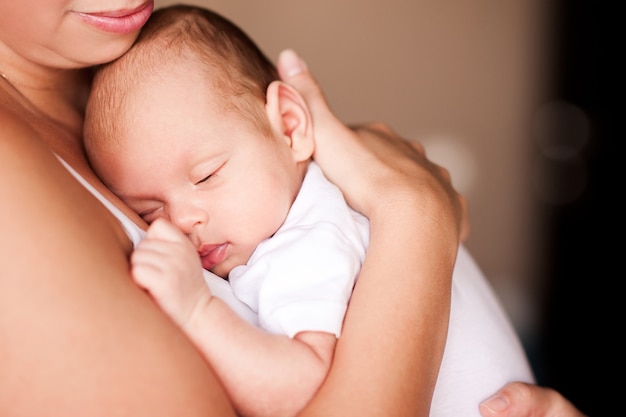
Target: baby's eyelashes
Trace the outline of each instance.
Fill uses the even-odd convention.
[[[196,182],[195,185],[198,185],[207,181],[212,177],[212,174],[209,175]]]

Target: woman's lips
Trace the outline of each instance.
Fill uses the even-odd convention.
[[[222,243],[224,244],[203,245],[199,252],[200,257],[203,268],[209,270],[223,261],[226,255],[227,243]]]
[[[92,13],[74,12],[84,22],[100,30],[111,33],[118,34],[126,34],[134,32],[140,29],[146,22],[152,13],[154,5],[153,0],[151,0],[134,9],[119,10],[104,12]]]

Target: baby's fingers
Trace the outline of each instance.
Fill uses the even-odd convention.
[[[146,237],[151,240],[158,240],[174,242],[180,242],[188,240],[187,236],[179,229],[173,224],[167,220],[162,218],[159,218],[150,224]]]
[[[166,259],[169,251],[164,246],[162,242],[154,241],[145,241],[131,254],[131,275],[136,284],[152,293],[159,293],[159,287],[163,286],[164,282],[163,278],[168,276],[169,263]]]

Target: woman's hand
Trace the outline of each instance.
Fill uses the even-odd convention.
[[[506,385],[499,391],[480,405],[480,412],[483,417],[587,417],[582,413],[576,407],[558,392],[552,389],[526,383],[518,382],[513,382]]]
[[[415,202],[426,216],[438,216],[437,221],[443,226],[455,226],[458,239],[463,242],[469,235],[469,227],[467,203],[464,197],[457,193],[452,186],[448,171],[427,159],[423,147],[418,143],[405,140],[383,124],[370,124],[349,128],[332,113],[319,86],[309,72],[304,62],[291,49],[281,52],[278,61],[278,70],[283,80],[291,84],[301,93],[310,109],[313,120],[316,148],[314,157],[330,180],[340,187],[351,206],[371,219],[379,213],[387,215],[401,204]]]

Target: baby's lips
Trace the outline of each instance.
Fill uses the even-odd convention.
[[[206,244],[202,246],[198,252],[200,257],[203,268],[209,270],[219,263],[223,262],[226,255],[226,252],[228,245],[226,242],[221,244]]]

